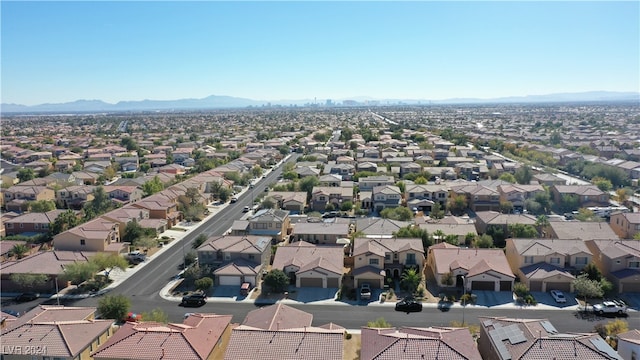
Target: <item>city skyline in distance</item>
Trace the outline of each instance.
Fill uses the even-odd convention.
[[[448,99],[493,99],[534,95],[599,91],[634,92],[640,88],[639,49],[640,4],[635,1],[609,2],[268,2],[22,2],[6,1],[2,3],[1,102],[28,105],[66,103],[82,99],[98,99],[112,105],[122,101],[200,99],[216,94],[271,103],[301,99],[356,99],[361,96],[377,99],[411,99],[442,102]]]

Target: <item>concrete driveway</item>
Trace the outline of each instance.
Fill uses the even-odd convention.
[[[491,307],[501,305],[514,303],[513,293],[509,291],[502,291],[498,292],[494,291],[477,291],[476,289],[473,293],[476,297],[476,305],[481,306]]]
[[[640,311],[640,293],[626,293],[620,297],[626,302],[629,307],[635,310]]]
[[[294,299],[299,302],[308,303],[312,302],[321,301],[334,300],[336,294],[339,289],[337,288],[327,288],[305,287],[299,288],[291,287],[289,290],[289,298]]]
[[[575,297],[575,294],[564,292],[563,293],[566,299],[566,303],[557,303],[553,298],[550,293],[546,292],[531,292],[538,304],[541,304],[559,308],[565,308],[574,306],[579,305]]]
[[[231,285],[221,285],[215,287],[213,291],[212,297],[231,299],[237,301],[241,301],[247,298],[245,296],[241,295],[239,286]]]

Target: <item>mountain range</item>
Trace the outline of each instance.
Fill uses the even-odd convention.
[[[133,111],[178,111],[271,106],[277,105],[284,106],[303,106],[316,103],[316,99],[285,100],[263,101],[244,98],[227,96],[212,95],[201,99],[155,100],[123,101],[113,104],[98,100],[80,100],[64,103],[48,103],[30,106],[17,104],[11,104],[1,103],[0,108],[0,113],[38,113],[42,112],[55,113],[110,112]],[[381,105],[408,104],[434,105],[439,104],[479,104],[502,103],[510,104],[519,103],[587,102],[614,102],[621,101],[640,102],[640,92],[590,91],[592,92],[565,93],[484,99],[478,98],[455,98],[442,100],[414,99],[378,99],[366,97],[356,97],[349,99],[335,100],[335,104],[339,105],[346,100],[352,100],[363,105],[375,103]],[[317,104],[324,105],[324,100]]]

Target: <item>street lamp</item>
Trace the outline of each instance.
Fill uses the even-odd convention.
[[[462,307],[463,305],[462,316],[462,326],[466,325],[465,324],[465,318],[466,298],[466,279],[464,275],[462,275],[461,278],[462,278],[463,286]]]

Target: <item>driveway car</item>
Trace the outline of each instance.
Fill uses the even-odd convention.
[[[371,299],[371,288],[369,283],[364,283],[361,285],[360,294],[360,299],[363,300],[367,300]]]
[[[244,206],[243,211],[245,213],[250,211],[250,207],[248,206]]]
[[[15,301],[18,302],[26,302],[36,300],[39,296],[39,294],[31,292],[24,292],[26,293],[22,293],[15,297]]]
[[[616,314],[621,315],[627,312],[627,305],[618,301],[605,301],[601,303],[593,305],[594,312],[600,315],[607,314]]]
[[[205,304],[206,302],[207,297],[205,294],[201,293],[192,293],[194,294],[187,295],[182,298],[181,305],[184,306],[201,306]]]
[[[562,292],[558,290],[551,290],[550,293],[551,295],[557,303],[566,303],[566,298]]]
[[[421,312],[423,307],[422,303],[417,301],[413,298],[406,298],[396,303],[395,308],[396,311],[400,311],[408,313],[415,312]]]

